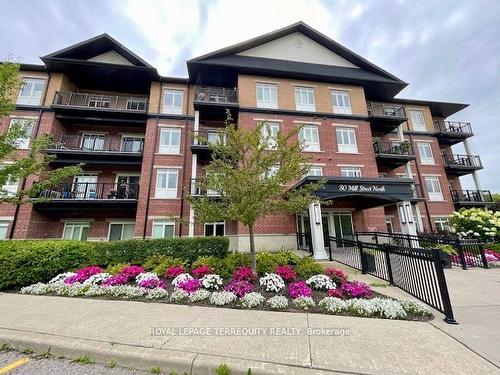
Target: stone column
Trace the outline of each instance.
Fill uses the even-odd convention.
[[[325,249],[323,230],[322,223],[321,207],[319,202],[315,202],[309,205],[309,214],[311,233],[311,238],[314,256],[314,259],[320,260],[329,259]]]
[[[481,187],[479,180],[479,178],[476,171],[474,171],[472,172],[472,176],[474,183],[475,187],[477,191],[481,191],[482,190]],[[469,140],[465,139],[463,141],[464,148],[467,155],[470,158],[472,154],[471,153],[468,141]]]
[[[401,231],[404,234],[417,235],[416,226],[416,220],[413,214],[411,202],[407,201],[397,202],[397,206],[398,216],[400,221]]]

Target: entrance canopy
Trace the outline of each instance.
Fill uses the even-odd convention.
[[[411,201],[413,197],[412,184],[414,183],[412,179],[406,178],[360,178],[329,176],[307,176],[297,184],[294,188],[298,188],[307,184],[324,179],[327,182],[314,193],[323,201],[331,201],[335,204],[336,201],[349,202],[349,206],[358,209],[363,209],[392,204],[403,201]]]

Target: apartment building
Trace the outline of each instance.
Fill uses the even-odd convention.
[[[241,129],[250,129],[263,121],[271,132],[287,131],[302,125],[299,136],[312,163],[309,173],[297,186],[322,178],[328,182],[317,193],[318,201],[304,213],[264,217],[255,227],[258,248],[294,248],[305,245],[304,238],[311,238],[316,256],[321,257],[324,236],[335,235],[349,237],[356,231],[390,231],[407,233],[446,229],[448,215],[455,209],[465,206],[486,206],[491,204],[491,192],[482,189],[475,171],[482,168],[479,156],[471,154],[467,139],[474,135],[470,123],[447,121],[448,117],[465,108],[464,104],[394,98],[408,84],[303,23],[299,22],[283,29],[187,61],[188,78],[162,77],[153,67],[108,35],[104,34],[42,57],[42,65],[22,64],[21,76],[25,83],[18,95],[16,109],[10,117],[0,120],[3,133],[14,123],[20,121],[30,124],[20,153],[26,152],[32,140],[41,134],[52,134],[55,145],[47,152],[56,156],[53,167],[85,162],[83,174],[41,193],[51,200],[19,207],[0,204],[0,235],[4,238],[60,238],[90,240],[227,235],[231,241],[231,249],[248,249],[248,232],[246,227],[234,222],[196,223],[187,195],[203,194],[195,181],[205,175],[210,156],[209,144],[200,144],[195,136],[201,133],[211,142],[219,140],[228,108]],[[31,177],[23,181],[12,181],[4,188],[13,192],[37,182]],[[476,190],[462,190],[459,177],[472,173]],[[452,146],[463,143],[465,153],[456,155]],[[216,200],[218,192],[209,192]]]

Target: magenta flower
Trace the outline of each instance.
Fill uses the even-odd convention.
[[[240,280],[234,279],[223,289],[226,291],[234,293],[234,294],[240,298],[244,296],[244,295],[253,291],[254,287],[249,281],[245,280]]]
[[[298,282],[293,282],[289,284],[288,289],[288,295],[292,298],[294,299],[300,297],[311,297],[312,295],[312,291],[306,283],[305,281],[296,281]]]
[[[347,282],[347,274],[341,270],[333,268],[326,268],[324,272],[324,274],[331,278],[337,285],[340,285],[346,282]]]
[[[290,265],[282,265],[276,267],[275,273],[281,277],[285,282],[290,282],[294,280],[297,276],[297,274]]]
[[[362,282],[349,282],[342,284],[341,289],[342,293],[351,297],[356,298],[369,298],[372,296],[373,292],[370,287],[370,286]]]
[[[104,271],[101,267],[95,266],[91,266],[83,268],[77,271],[76,270],[76,275],[70,277],[65,279],[64,282],[65,284],[82,283],[93,275],[104,272]]]
[[[179,288],[185,291],[185,292],[192,293],[198,290],[201,286],[201,281],[197,279],[188,279],[178,283],[177,288]]]
[[[165,277],[171,279],[172,279],[183,273],[185,273],[185,270],[183,266],[181,265],[174,265],[176,266],[172,266],[168,267],[165,273]]]
[[[206,275],[208,274],[212,274],[214,273],[214,269],[211,267],[207,265],[201,265],[191,271],[192,275],[196,278],[201,278]]]
[[[102,285],[105,286],[110,286],[123,285],[127,283],[128,281],[128,277],[125,275],[120,273],[120,274],[115,275],[110,277],[103,281]]]
[[[159,288],[165,289],[166,287],[166,285],[164,281],[157,279],[156,279],[150,278],[152,279],[147,279],[143,280],[140,282],[138,284],[139,287],[150,289]]]
[[[341,298],[343,297],[343,294],[341,289],[337,288],[333,288],[333,289],[328,290],[328,296],[332,297]]]
[[[254,281],[256,277],[251,267],[240,266],[242,267],[238,267],[233,273],[232,276],[233,280],[243,281],[252,282]]]
[[[121,270],[120,274],[125,275],[128,279],[129,280],[135,279],[139,274],[144,272],[144,268],[140,266],[132,265],[128,266],[126,266]]]

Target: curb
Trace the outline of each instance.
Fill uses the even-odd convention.
[[[4,329],[0,329],[0,344],[6,344],[19,351],[29,349],[38,354],[50,352],[54,356],[63,356],[69,359],[84,355],[88,356],[97,363],[106,364],[111,360],[116,361],[118,366],[148,371],[155,366],[168,373],[175,371],[180,374],[201,375],[209,375],[216,374],[215,369],[221,364],[226,364],[230,369],[232,375],[247,375],[250,367],[253,375],[271,375],[276,374],[299,375],[325,375],[346,374],[339,372],[250,360],[197,353],[154,348],[76,338],[47,334]]]

